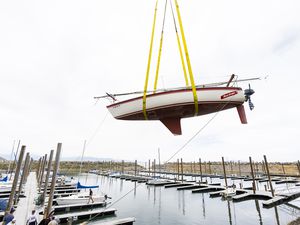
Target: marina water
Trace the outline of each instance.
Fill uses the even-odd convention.
[[[140,183],[104,176],[92,174],[83,174],[77,178],[83,184],[93,185],[98,184],[100,185],[99,189],[95,189],[93,193],[104,193],[111,197],[110,202],[106,207],[117,208],[116,214],[117,218],[132,217],[136,218],[135,225],[165,225],[169,224],[176,225],[184,225],[188,224],[193,225],[223,225],[227,224],[232,225],[285,225],[299,216],[299,211],[286,205],[279,206],[268,209],[262,208],[262,201],[258,200],[251,200],[240,202],[235,202],[223,200],[219,197],[215,198],[210,198],[208,193],[192,193],[191,190],[179,191],[175,188],[165,188],[162,186],[149,186],[144,183]],[[220,178],[208,178],[208,182],[225,182]],[[92,224],[97,224],[104,219],[97,218],[92,220]],[[243,186],[250,186],[250,182],[243,182]],[[228,181],[238,184],[239,180],[233,181]],[[110,220],[112,217],[108,217],[103,220]],[[196,179],[191,177],[185,179]]]

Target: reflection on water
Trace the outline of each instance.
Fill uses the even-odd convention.
[[[258,214],[259,222],[260,225],[263,225],[261,213],[259,204],[258,200],[254,200],[256,208]]]
[[[82,176],[78,179],[86,182],[87,184],[92,185],[96,184],[100,185],[98,192],[102,192],[107,194],[112,197],[111,202],[108,206],[112,206],[117,209],[116,218],[135,217],[136,219],[135,225],[161,225],[165,224],[180,225],[192,224],[197,225],[225,224],[234,225],[279,225],[283,225],[294,219],[295,215],[291,215],[280,207],[276,207],[269,209],[262,208],[262,202],[258,200],[253,200],[235,203],[219,198],[210,198],[208,193],[196,193],[192,194],[191,190],[179,191],[175,188],[169,188],[149,186],[143,183],[132,182],[120,179],[89,174],[88,176]],[[210,182],[222,182],[222,180],[213,178],[207,180]],[[249,185],[248,183],[244,182],[244,186]],[[97,221],[93,221],[92,224],[97,224]]]

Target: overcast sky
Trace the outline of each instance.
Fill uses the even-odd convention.
[[[144,85],[155,0],[98,0],[82,1],[74,0],[30,1],[0,1],[0,154],[9,154],[14,140],[20,139],[32,154],[42,155],[56,148],[58,141],[63,143],[62,157],[81,157],[84,140],[88,141],[85,156],[144,161],[157,158],[157,149],[160,148],[162,161],[167,160],[212,118],[214,114],[182,120],[183,136],[174,136],[158,121],[142,121],[136,122],[115,120],[105,108],[110,102],[102,98],[96,105],[93,97],[105,94],[142,90]],[[252,112],[245,104],[249,125],[241,125],[235,108],[218,114],[207,127],[200,132],[174,159],[181,158],[185,161],[195,161],[200,157],[204,160],[221,160],[222,155],[228,160],[247,160],[250,155],[257,161],[261,161],[265,153],[270,161],[294,161],[300,159],[299,147],[300,127],[299,83],[300,79],[300,0],[260,0],[244,1],[236,0],[218,1],[184,0],[179,3],[196,84],[228,80],[231,74],[237,74],[240,79],[269,76],[261,81],[250,82],[256,92],[252,99],[255,108]],[[170,7],[168,4],[159,82],[159,88],[185,86],[176,40]],[[155,36],[149,88],[153,89],[153,79],[155,71],[164,4],[161,0],[158,7],[157,27]],[[241,88],[246,88],[249,83],[240,83]]]

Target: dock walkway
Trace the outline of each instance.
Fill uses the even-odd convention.
[[[31,172],[28,177],[24,189],[24,193],[25,197],[20,199],[18,203],[17,208],[15,213],[15,217],[17,224],[26,224],[26,221],[31,212],[31,210],[35,209],[35,206],[34,201],[36,197],[37,191],[37,183],[35,175],[35,172]]]

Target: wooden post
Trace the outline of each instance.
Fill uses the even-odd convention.
[[[136,177],[137,173],[137,160],[135,160],[135,170],[134,174]]]
[[[124,160],[122,160],[122,174],[124,174]]]
[[[194,160],[193,165],[193,172],[196,173],[196,164]]]
[[[41,187],[43,182],[45,169],[47,161],[47,154],[45,154],[44,159],[42,166],[40,179],[39,182],[39,193],[41,191]]]
[[[39,180],[40,170],[41,162],[41,158],[39,158],[37,169],[36,176],[37,178],[37,182]]]
[[[148,163],[149,171],[149,175],[151,178],[151,163],[149,159]]]
[[[181,180],[183,183],[183,161],[181,157]]]
[[[286,175],[284,165],[285,164],[281,163],[282,167],[283,174]]]
[[[297,162],[299,174],[300,176],[300,161],[298,159],[298,164]]]
[[[233,169],[233,163],[234,162],[230,161],[231,175],[233,175],[234,174]]]
[[[240,178],[241,176],[241,166],[240,161],[238,161],[239,173]]]
[[[177,180],[181,179],[180,178],[180,166],[179,159],[177,159]]]
[[[23,168],[22,174],[21,175],[21,179],[20,181],[18,190],[16,196],[14,200],[14,204],[16,204],[18,201],[20,194],[22,190],[25,179],[26,178],[27,168],[29,165],[30,156],[28,152],[26,155],[25,162]]]
[[[24,183],[28,182],[27,181],[27,177],[28,178],[31,166],[32,161],[32,157],[31,159],[30,155],[29,153],[29,159],[27,168],[25,172],[25,178]]]
[[[202,167],[201,158],[199,158],[199,162],[200,176],[200,180],[202,183],[203,176],[202,171]]]
[[[9,198],[6,209],[6,211],[9,211],[11,209],[15,195],[16,190],[18,182],[18,180],[20,172],[23,159],[26,147],[27,146],[23,146],[22,145],[21,150],[17,164],[17,165],[13,182]]]
[[[224,157],[222,157],[223,173],[224,173],[225,185],[227,189],[228,186],[227,179],[225,166]]]
[[[52,178],[51,187],[49,195],[48,204],[45,215],[48,215],[45,217],[48,217],[50,212],[51,212],[52,205],[53,201],[53,197],[56,183],[56,178],[58,170],[60,157],[61,150],[62,144],[60,143],[58,143],[56,152],[56,156],[53,171]]]
[[[274,192],[272,184],[270,175],[269,170],[267,159],[265,155],[264,156],[265,165],[268,177],[270,187],[273,198],[274,196]]]
[[[45,201],[46,196],[48,187],[50,174],[51,170],[53,157],[54,151],[55,150],[51,150],[50,152],[50,156],[48,161],[47,170],[44,186],[44,188],[42,196],[42,202],[41,206],[44,207]],[[44,215],[46,215],[45,212]]]
[[[211,166],[211,162],[209,160],[208,164],[209,168],[209,174],[212,174]]]
[[[254,193],[255,195],[256,191],[256,187],[254,173],[253,168],[252,161],[251,157],[249,157],[251,171],[252,181],[253,194]]]
[[[264,174],[265,176],[266,174],[265,164],[263,160],[262,162],[262,170]]]
[[[156,176],[156,161],[154,158],[153,165],[153,175],[155,179]]]

